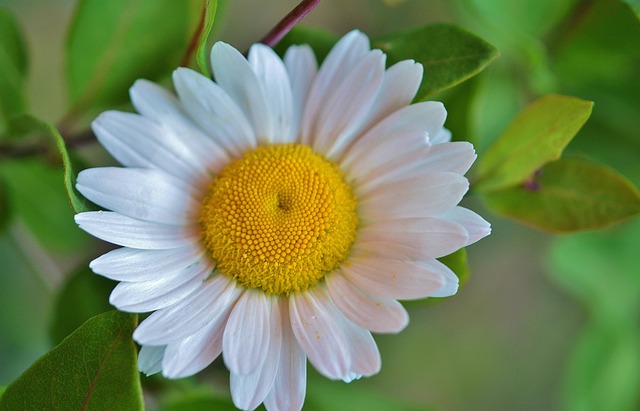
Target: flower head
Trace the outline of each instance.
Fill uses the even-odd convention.
[[[489,224],[470,210],[457,206],[469,187],[464,175],[477,156],[469,143],[452,141],[443,125],[447,113],[440,102],[422,102],[411,105],[422,77],[422,65],[406,60],[385,69],[385,54],[370,48],[368,37],[354,30],[338,42],[319,69],[309,46],[290,47],[283,60],[265,45],[253,45],[247,58],[225,43],[215,43],[211,55],[215,82],[189,69],[177,68],[172,79],[178,96],[148,81],[138,80],[130,91],[137,114],[108,111],[94,121],[93,130],[106,149],[125,167],[92,168],[79,173],[77,187],[84,196],[110,211],[87,212],[75,216],[80,227],[103,240],[123,246],[92,261],[91,268],[97,273],[118,281],[109,301],[121,311],[154,312],[134,331],[134,339],[142,345],[138,361],[141,371],[179,378],[199,372],[221,354],[230,372],[232,397],[238,408],[253,409],[263,402],[269,410],[301,409],[305,394],[307,360],[327,378],[349,380],[378,373],[381,359],[371,332],[396,333],[408,324],[408,314],[397,300],[453,295],[459,283],[454,273],[436,260],[489,234]]]

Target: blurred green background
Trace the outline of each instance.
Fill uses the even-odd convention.
[[[636,218],[605,230],[559,237],[545,234],[491,214],[480,202],[470,197],[465,203],[493,223],[493,235],[468,249],[472,277],[458,295],[436,305],[410,305],[411,324],[400,336],[377,336],[384,364],[380,375],[352,383],[352,389],[385,396],[424,410],[427,406],[448,410],[632,410],[640,408],[640,220]],[[480,154],[527,103],[552,91],[596,102],[592,117],[567,150],[568,154],[610,165],[639,186],[640,180],[640,26],[638,17],[625,2],[610,0],[451,0],[325,0],[303,22],[342,34],[355,27],[373,36],[434,22],[453,22],[481,36],[497,47],[502,56],[476,77],[436,97],[446,102],[450,114],[447,124],[457,139],[472,140]],[[23,161],[0,160],[0,188],[8,193],[11,224],[0,233],[0,385],[7,385],[53,344],[49,328],[59,290],[72,273],[106,248],[75,228],[59,175],[59,167],[46,159],[31,158]],[[66,114],[67,98],[63,72],[65,35],[75,3],[70,0],[0,0],[0,6],[13,11],[23,28],[29,52],[28,102],[31,113],[55,124]],[[232,0],[224,3],[212,37],[226,41],[243,50],[260,38],[295,5],[295,1]],[[86,163],[105,164],[111,161],[96,144],[82,149],[79,155]],[[87,303],[97,311],[105,301]],[[310,376],[310,399],[313,395],[314,374]]]

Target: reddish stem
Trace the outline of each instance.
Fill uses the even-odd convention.
[[[322,0],[303,0],[289,13],[268,33],[260,40],[260,42],[270,47],[274,47],[295,25],[318,5]]]

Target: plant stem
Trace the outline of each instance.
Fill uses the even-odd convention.
[[[260,42],[270,47],[274,47],[295,25],[318,5],[322,0],[303,0],[289,13],[268,33],[260,40]]]

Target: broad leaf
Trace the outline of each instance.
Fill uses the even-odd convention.
[[[63,286],[55,299],[50,329],[51,339],[56,345],[91,317],[113,309],[109,302],[109,295],[115,284],[114,282],[93,273],[89,268],[87,264],[72,274]]]
[[[199,41],[196,53],[196,57],[198,65],[202,73],[208,76],[211,74],[208,68],[208,55],[209,51],[208,44],[208,39],[214,23],[218,6],[218,0],[204,0],[203,10],[200,25]]]
[[[131,337],[136,324],[136,316],[115,311],[111,311],[92,318],[57,346],[38,360],[7,388],[0,402],[0,411],[22,410],[143,410],[143,403],[136,357],[136,347]]]
[[[520,183],[531,177],[535,171],[547,163],[560,158],[562,151],[584,124],[591,114],[593,103],[572,97],[557,95],[548,95],[537,100],[522,111],[519,115],[503,133],[486,151],[478,163],[477,179],[474,185],[475,189],[486,192],[506,188]]]
[[[490,62],[498,56],[498,52],[493,46],[482,39],[456,26],[448,24],[433,24],[419,28],[387,35],[374,39],[372,46],[382,50],[388,55],[387,64],[391,65],[401,60],[412,59],[420,63],[424,66],[425,75],[415,100],[423,100],[434,93],[454,86],[475,75],[485,68]]]
[[[5,122],[9,115],[20,112],[25,110],[26,105],[25,96],[25,79],[27,68],[27,60],[24,40],[21,31],[13,17],[6,9],[0,8],[0,52],[0,126]]]
[[[614,170],[582,160],[565,158],[547,165],[531,180],[522,185],[484,194],[487,205],[495,212],[540,229],[559,233],[600,228],[633,216],[640,212],[640,194],[632,184]]]
[[[158,80],[169,75],[181,62],[196,24],[192,21],[195,9],[193,1],[153,0],[130,1],[126,0],[80,0],[77,5],[67,40],[67,74],[70,100],[73,106],[72,113],[76,114],[91,107],[110,106],[128,101],[128,89],[137,78]],[[197,9],[201,9],[201,3],[197,1]]]
[[[273,49],[282,57],[285,53],[289,46],[307,44],[312,48],[318,62],[321,63],[334,45],[340,38],[333,33],[322,29],[302,26],[296,26],[288,33],[287,33]]]

